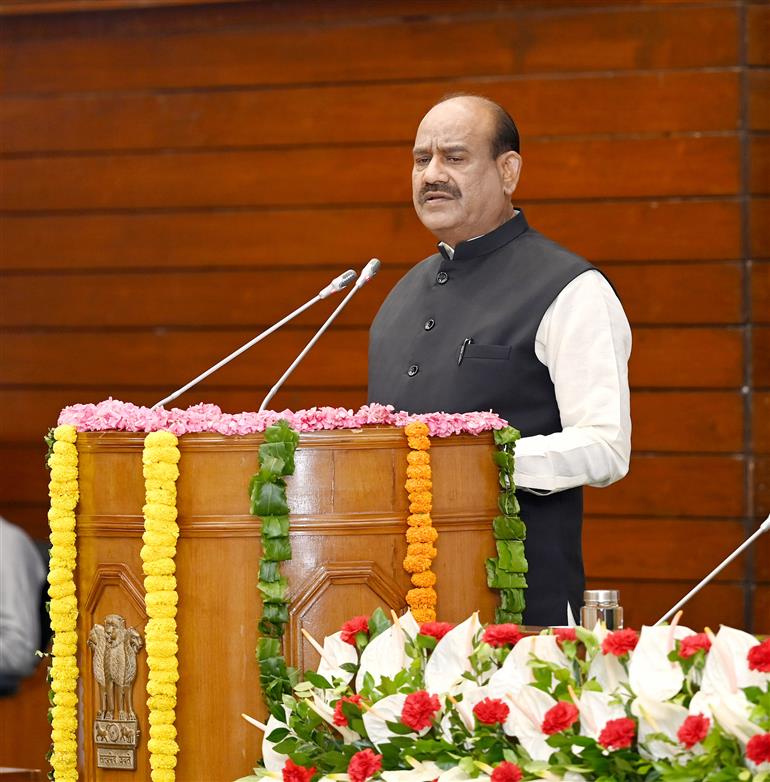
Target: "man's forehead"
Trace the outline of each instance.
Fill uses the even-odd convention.
[[[431,146],[438,145],[442,147],[453,145],[464,145],[488,138],[490,131],[490,111],[483,101],[469,97],[462,97],[448,100],[434,106],[423,118],[417,130],[415,141],[415,147]]]

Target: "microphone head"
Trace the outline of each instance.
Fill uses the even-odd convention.
[[[377,274],[381,266],[380,260],[376,258],[372,258],[362,270],[359,279],[356,284],[357,287],[361,287],[365,284]]]
[[[338,290],[344,289],[352,283],[357,277],[357,272],[352,269],[349,269],[335,279],[333,283]]]

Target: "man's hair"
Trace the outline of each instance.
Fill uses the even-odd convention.
[[[483,95],[466,92],[455,92],[444,95],[435,105],[442,103],[455,98],[472,98],[477,99],[485,103],[492,113],[495,123],[495,128],[491,140],[491,152],[494,159],[506,152],[511,151],[520,152],[520,139],[518,130],[512,117],[501,105]]]

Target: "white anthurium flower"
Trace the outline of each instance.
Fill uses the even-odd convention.
[[[753,710],[753,706],[741,690],[731,693],[727,692],[711,693],[702,690],[693,696],[689,708],[689,714],[702,714],[710,717],[718,723],[726,733],[735,737],[745,745],[752,736],[763,732],[761,728],[750,720],[749,716]]]
[[[631,704],[631,713],[638,718],[638,741],[646,747],[640,747],[640,753],[645,758],[658,760],[673,759],[683,751],[676,734],[689,714],[688,709],[678,704],[646,698],[640,695]],[[656,739],[649,740],[649,736],[655,733],[664,734],[672,743]],[[702,747],[692,748],[695,753],[702,752]]]
[[[335,724],[333,719],[335,710],[330,706],[315,692],[313,695],[313,710],[336,731],[340,734],[345,744],[352,743],[360,738],[359,734],[355,731],[345,726],[339,726]]]
[[[396,735],[387,727],[386,722],[399,722],[407,696],[403,694],[394,694],[381,699],[363,713],[363,720],[369,739],[376,745],[387,742]],[[426,727],[420,735],[430,729]]]
[[[276,752],[274,748],[275,744],[269,741],[268,737],[272,732],[278,728],[285,728],[289,727],[271,714],[268,720],[263,738],[262,747],[262,760],[267,771],[280,772],[284,768],[286,760],[289,756]]]
[[[380,775],[385,782],[431,782],[437,778],[442,772],[441,768],[432,761],[415,762],[415,765],[410,770],[381,771]]]
[[[340,631],[324,638],[323,650],[317,672],[331,683],[335,678],[343,680],[347,685],[352,679],[354,674],[344,670],[341,666],[349,663],[356,664],[358,660],[358,654],[355,646],[342,640]]]
[[[584,690],[581,694],[576,705],[580,714],[580,734],[587,737],[597,740],[603,729],[610,720],[626,717],[623,705],[609,693],[588,690]]]
[[[510,653],[505,660],[502,667],[492,675],[486,685],[490,697],[504,700],[516,697],[521,690],[534,680],[530,667],[516,658]]]
[[[616,655],[599,652],[593,659],[589,667],[588,677],[596,680],[605,692],[612,694],[617,694],[626,701],[630,696],[623,685],[628,683],[628,673]]]
[[[413,637],[419,633],[419,627],[409,612],[390,627],[368,643],[361,655],[359,669],[356,676],[356,691],[362,690],[365,674],[370,673],[376,685],[385,677],[392,678],[406,667],[408,663],[405,647],[406,636]]]
[[[426,690],[433,693],[445,693],[451,691],[453,687],[459,683],[463,674],[471,669],[469,658],[474,648],[473,640],[481,626],[476,612],[471,617],[448,632],[436,645],[426,665],[424,677]]]
[[[527,685],[535,681],[534,674],[531,665],[533,655],[542,661],[554,663],[561,667],[570,667],[570,662],[562,651],[555,636],[544,635],[523,637],[508,654],[501,667],[490,678],[487,684],[491,697],[503,699],[507,696],[515,696]]]
[[[474,777],[470,776],[468,773],[458,766],[454,768],[447,770],[440,774],[438,778],[439,782],[489,782],[490,776],[486,774],[482,773]]]
[[[475,716],[472,711],[475,705],[483,700],[487,697],[492,697],[486,687],[481,687],[474,685],[466,688],[462,692],[462,700],[458,700],[457,696],[453,696],[456,702],[454,705],[453,712],[457,713],[468,731],[472,733],[475,726]],[[451,722],[449,714],[446,712],[440,723],[443,736],[448,742],[452,741],[450,729]]]
[[[503,725],[503,729],[506,734],[516,736],[533,760],[546,761],[555,750],[546,743],[548,736],[542,732],[542,723],[546,712],[557,704],[556,700],[546,693],[532,686],[524,686],[517,695],[506,700],[512,707],[508,717]]]
[[[759,643],[754,636],[734,628],[721,626],[719,632],[712,639],[712,645],[706,659],[700,691],[707,694],[720,693],[734,693],[746,687],[753,686],[765,687],[770,677],[767,673],[749,670],[747,657],[749,650]]]
[[[668,654],[675,649],[675,642],[695,633],[687,627],[665,626],[642,626],[639,641],[631,656],[628,668],[628,677],[631,688],[636,695],[642,697],[647,701],[665,701],[675,696],[680,691],[684,681],[684,674],[680,665],[668,659]]]

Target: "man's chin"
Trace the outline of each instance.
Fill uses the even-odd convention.
[[[453,209],[449,209],[445,206],[438,208],[435,206],[422,206],[417,212],[418,217],[425,227],[433,233],[450,230],[458,225],[458,216]]]

